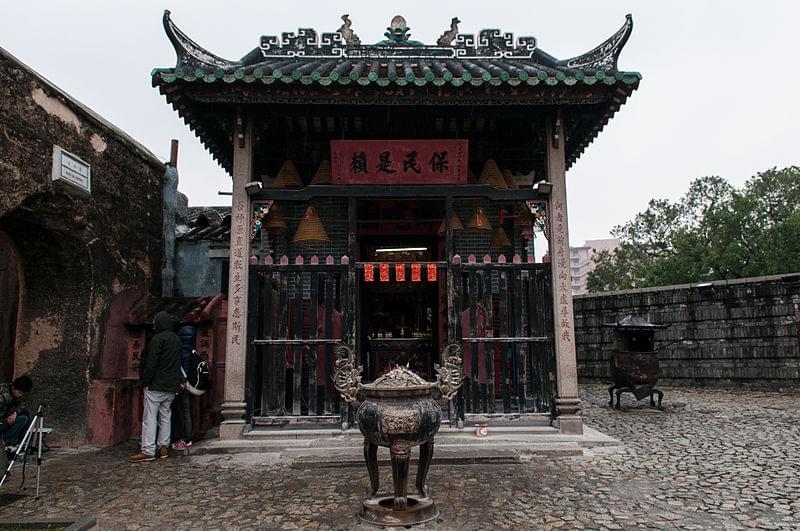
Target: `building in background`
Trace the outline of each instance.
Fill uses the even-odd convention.
[[[599,253],[604,250],[612,252],[619,246],[619,238],[613,238],[611,239],[606,239],[586,240],[583,246],[575,247],[570,247],[570,257],[571,285],[573,295],[579,295],[587,292],[587,281],[588,273],[594,270],[595,266],[594,257]]]

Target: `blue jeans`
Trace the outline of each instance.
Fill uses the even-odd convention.
[[[5,446],[10,446],[17,445],[20,441],[28,424],[29,420],[26,415],[17,415],[15,422],[13,424],[9,425],[5,417],[0,422],[0,434],[2,434]]]

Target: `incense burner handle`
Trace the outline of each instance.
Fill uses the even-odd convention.
[[[337,345],[335,351],[336,355],[336,359],[334,363],[333,385],[339,392],[341,397],[349,404],[355,407],[360,406],[360,401],[357,396],[362,386],[361,381],[363,368],[356,364],[354,352],[352,348],[343,342]]]
[[[434,368],[437,375],[437,386],[443,398],[451,401],[463,383],[463,353],[461,345],[457,343],[450,343],[445,346],[442,355],[443,363],[442,367],[435,363]]]

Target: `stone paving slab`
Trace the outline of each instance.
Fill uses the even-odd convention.
[[[590,447],[577,456],[533,456],[513,462],[467,464],[445,463],[431,467],[429,485],[441,513],[438,520],[420,527],[444,529],[741,529],[745,528],[800,529],[800,394],[699,389],[665,389],[665,411],[658,412],[623,395],[623,410],[608,409],[605,387],[582,387],[583,413],[588,424],[619,440],[622,445]],[[28,466],[28,489],[23,497],[14,497],[20,478],[18,471],[0,493],[0,520],[96,516],[99,529],[205,529],[294,528],[367,529],[355,517],[367,484],[365,469],[355,466],[292,466],[277,453],[248,453],[178,457],[139,464],[127,464],[123,458],[137,448],[131,443],[101,450],[55,451],[47,456],[42,470],[43,497],[34,501],[35,467]],[[391,488],[389,467],[381,467],[382,489]]]

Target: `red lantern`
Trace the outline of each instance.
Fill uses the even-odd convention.
[[[415,263],[411,265],[411,271],[412,273],[411,278],[412,282],[420,282],[421,280],[421,264],[417,263]]]
[[[396,281],[399,282],[404,282],[405,280],[405,265],[401,263],[397,263],[396,265],[395,263],[395,273]]]
[[[433,282],[437,281],[437,265],[433,263],[429,263],[428,265],[427,263],[427,279],[429,282]]]
[[[373,282],[374,280],[374,265],[370,263],[365,263],[364,266],[364,281],[367,282]]]
[[[383,263],[379,265],[380,273],[380,281],[383,282],[388,282],[389,280],[390,273],[389,264],[387,263]]]

